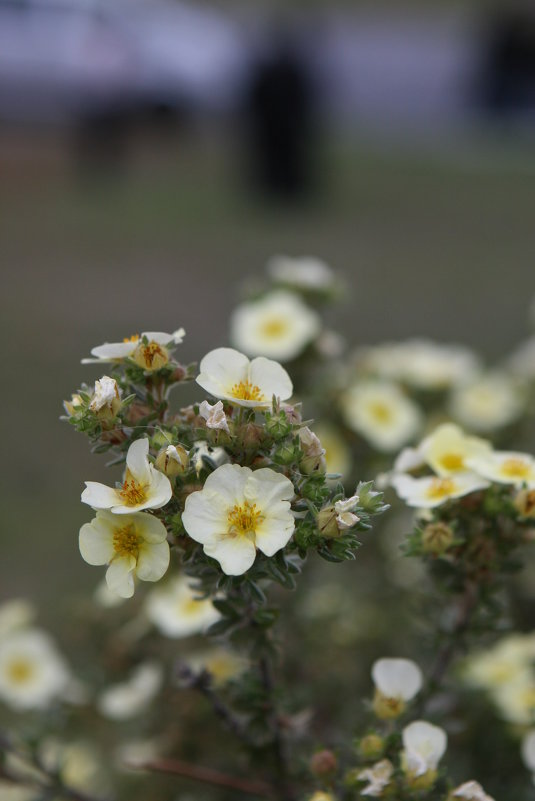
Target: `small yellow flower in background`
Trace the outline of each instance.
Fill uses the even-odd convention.
[[[191,587],[189,578],[183,576],[177,576],[151,591],[146,599],[145,608],[146,615],[163,635],[174,638],[180,638],[203,632],[219,619],[220,615],[210,600],[199,600],[198,593]]]
[[[501,717],[508,722],[519,725],[535,725],[535,675],[532,670],[516,674],[514,679],[498,686],[491,691],[491,697],[496,706]]]
[[[106,582],[111,591],[125,598],[131,597],[134,592],[134,577],[146,581],[157,581],[164,575],[168,568],[170,556],[166,529],[162,522],[149,513],[139,513],[116,515],[106,510],[100,510],[92,521],[83,525],[79,534],[79,547],[83,559],[91,565],[109,565],[106,574]]]
[[[36,616],[36,611],[34,605],[26,599],[22,598],[18,598],[6,601],[0,605],[0,641],[15,631],[26,628],[33,622]]]
[[[205,671],[210,673],[213,685],[217,688],[223,686],[229,681],[241,675],[248,668],[249,664],[248,660],[239,654],[223,647],[218,647],[193,654],[187,657],[187,664],[196,674]]]
[[[359,434],[378,450],[387,452],[397,450],[414,438],[421,427],[423,417],[418,407],[394,384],[377,381],[363,381],[348,389],[342,397],[342,409],[346,423],[353,430]]]
[[[446,423],[437,427],[429,436],[424,439],[419,447],[419,452],[427,464],[440,476],[448,476],[469,470],[466,460],[472,457],[489,454],[492,450],[491,444],[487,441],[479,438],[466,435],[459,426],[451,423]]]
[[[145,332],[140,335],[136,334],[129,338],[125,338],[123,342],[115,343],[106,343],[91,350],[92,358],[83,359],[81,363],[101,363],[118,362],[128,359],[133,359],[139,366],[148,371],[159,369],[169,361],[169,349],[181,343],[185,335],[185,330],[181,328],[171,334],[160,332]]]
[[[438,763],[446,751],[447,745],[447,736],[444,730],[425,721],[414,721],[402,730],[403,751],[402,756],[402,767],[410,784],[416,788],[425,789],[431,786],[436,781]]]
[[[448,501],[462,497],[473,492],[489,487],[489,482],[472,473],[462,473],[445,477],[432,476],[419,478],[415,478],[409,475],[399,474],[392,477],[390,482],[399,496],[409,506],[422,509],[437,507]]]
[[[46,633],[37,629],[24,629],[12,632],[0,641],[0,699],[15,709],[44,709],[63,694],[67,687],[70,678],[68,669],[63,659],[57,651],[52,641]]]
[[[207,401],[203,401],[199,407],[199,414],[206,422],[207,429],[222,430],[227,433],[230,433],[227,418],[224,410],[222,401],[217,401],[215,405],[210,405]]]
[[[323,261],[315,257],[291,257],[284,255],[279,255],[270,259],[265,267],[271,279],[278,284],[297,289],[323,291],[331,289],[335,282],[335,276],[333,270]]]
[[[467,460],[468,466],[475,472],[493,482],[505,484],[512,484],[519,487],[525,484],[530,489],[535,489],[535,459],[530,455],[521,452],[503,451],[493,451],[489,453],[472,457]]]
[[[443,344],[423,339],[412,339],[403,342],[387,343],[358,349],[355,355],[357,367],[364,371],[379,377],[402,382],[420,390],[443,391],[471,378],[478,369],[478,361],[473,352],[463,346]]]
[[[471,430],[484,433],[491,432],[515,421],[523,411],[523,398],[519,384],[506,374],[495,371],[481,376],[457,388],[451,399],[450,410],[452,417]]]
[[[284,362],[299,356],[309,343],[317,337],[321,329],[321,321],[317,313],[308,307],[296,294],[283,290],[271,292],[262,299],[241,305],[233,313],[231,319],[231,341],[239,348],[252,356],[265,356]]]
[[[137,716],[143,712],[161,688],[163,681],[163,671],[160,664],[149,662],[138,666],[134,671],[128,681],[108,687],[99,697],[98,702],[99,711],[106,717],[115,720],[126,720]]]
[[[420,669],[416,663],[411,660],[400,658],[381,658],[372,665],[372,677],[376,690],[374,701],[374,710],[379,718],[396,718],[404,711],[406,703],[413,699],[421,689],[423,684],[423,677]]]
[[[208,476],[203,489],[189,495],[186,500],[182,521],[190,537],[203,545],[204,552],[219,562],[224,573],[228,575],[241,575],[251,567],[255,559],[257,548],[267,556],[272,556],[287,544],[294,531],[294,519],[290,509],[290,501],[294,494],[293,484],[289,479],[269,468],[264,468],[254,471],[247,467],[229,464],[221,466]]]
[[[327,473],[340,474],[342,478],[347,476],[351,469],[351,457],[350,450],[341,435],[335,427],[327,424],[314,424],[314,431],[320,440],[325,452],[326,467]]]
[[[486,794],[482,786],[477,782],[472,780],[464,783],[453,791],[450,796],[451,801],[455,799],[462,799],[465,801],[495,801],[492,797]]]
[[[336,801],[335,796],[330,793],[322,791],[316,791],[313,795],[309,797],[308,801]]]
[[[535,659],[535,634],[514,634],[502,638],[493,647],[474,652],[465,662],[463,673],[464,680],[471,685],[488,690],[493,690],[505,684],[514,682],[527,674],[531,675],[531,666]]]
[[[71,417],[77,413],[83,406],[83,400],[78,393],[73,393],[70,401],[65,400],[63,403],[64,408],[68,416]]]
[[[392,763],[387,759],[383,759],[372,766],[363,770],[358,773],[357,777],[359,781],[368,782],[368,785],[360,791],[360,796],[381,797],[385,789],[390,783],[394,769]]]
[[[231,348],[219,348],[209,352],[200,362],[200,373],[196,380],[199,385],[213,396],[237,405],[251,408],[271,406],[273,396],[282,401],[287,400],[292,395],[293,387],[290,377],[284,368],[276,362],[261,356],[250,361],[245,355]]]
[[[149,439],[143,438],[132,443],[128,450],[126,460],[126,470],[123,483],[120,489],[115,489],[97,482],[86,482],[86,489],[82,492],[81,501],[97,509],[109,509],[116,514],[128,514],[146,509],[160,508],[170,501],[172,494],[172,488],[168,478],[152,466],[148,461]]]

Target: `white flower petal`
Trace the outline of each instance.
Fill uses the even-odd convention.
[[[79,548],[83,559],[90,565],[99,565],[108,564],[111,560],[114,554],[113,541],[111,532],[100,530],[91,523],[86,523],[81,528],[79,534]]]
[[[259,387],[270,403],[273,395],[283,401],[291,397],[293,390],[293,385],[287,371],[277,362],[261,356],[252,360],[249,373],[251,383]]]
[[[135,441],[131,444],[128,450],[126,460],[127,467],[134,479],[140,484],[144,485],[149,483],[151,479],[148,460],[149,442],[147,438],[143,438]]]
[[[399,658],[383,658],[376,661],[372,668],[372,677],[375,685],[382,694],[389,698],[397,698],[409,702],[420,690],[424,680],[419,666],[411,660]]]
[[[110,590],[120,596],[126,598],[132,597],[134,593],[134,581],[133,572],[136,566],[136,559],[132,556],[115,558],[108,568],[106,575],[106,581]]]
[[[244,573],[251,567],[255,560],[256,554],[256,550],[252,541],[247,536],[238,536],[232,537],[224,536],[204,546],[205,553],[219,562],[224,573],[228,575],[240,575]]]
[[[218,348],[205,355],[199,364],[200,373],[196,380],[199,385],[216,397],[227,397],[229,388],[234,385],[248,380],[249,359],[244,355],[231,348]]]
[[[168,568],[170,559],[170,551],[167,541],[151,543],[146,542],[140,546],[136,569],[136,574],[139,579],[146,581],[157,581],[165,574]]]
[[[191,494],[186,498],[185,507],[182,517],[183,524],[187,532],[192,539],[203,544],[213,541],[228,529],[228,507],[220,497],[214,492],[203,490]]]
[[[293,517],[289,511],[287,516],[274,517],[270,517],[256,528],[255,533],[255,537],[256,547],[267,556],[271,557],[278,551],[285,547],[288,542],[291,538],[295,527],[295,522]]]
[[[106,343],[91,350],[92,355],[103,361],[109,361],[126,358],[131,355],[135,349],[139,340],[138,339],[117,343]]]
[[[98,482],[89,481],[85,482],[86,488],[82,493],[81,497],[81,501],[91,506],[96,509],[109,509],[121,502],[121,498],[119,494],[116,490]]]

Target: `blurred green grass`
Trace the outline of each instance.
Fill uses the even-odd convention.
[[[424,334],[444,340],[468,342],[492,358],[504,354],[527,330],[527,309],[533,293],[535,158],[530,142],[475,136],[453,145],[393,144],[364,138],[326,143],[318,198],[302,207],[272,206],[244,192],[238,177],[241,153],[228,139],[189,139],[160,147],[138,146],[130,171],[119,181],[96,176],[82,181],[72,170],[60,138],[22,141],[7,136],[0,139],[0,244],[4,275],[2,305],[4,459],[0,491],[3,525],[3,553],[0,595],[28,594],[46,604],[96,583],[95,572],[80,561],[76,532],[89,515],[78,499],[85,479],[115,480],[70,427],[58,421],[62,402],[84,380],[99,378],[99,369],[79,364],[92,346],[142,330],[172,330],[182,325],[188,330],[182,353],[185,361],[200,358],[208,349],[226,343],[229,312],[240,296],[240,284],[259,279],[266,259],[275,252],[319,255],[340,271],[350,290],[334,320],[353,344]]]

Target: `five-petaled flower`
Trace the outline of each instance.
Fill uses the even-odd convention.
[[[243,354],[231,348],[219,348],[209,352],[200,362],[200,373],[195,381],[214,397],[245,407],[262,407],[271,406],[273,396],[282,401],[287,400],[293,392],[293,385],[287,372],[280,364],[264,357],[257,357],[251,361]]]
[[[290,509],[290,502],[294,493],[293,484],[289,479],[269,468],[262,468],[254,471],[247,467],[227,464],[221,466],[208,476],[203,489],[188,496],[182,518],[184,526],[190,537],[203,545],[205,553],[219,562],[224,573],[228,575],[242,575],[253,565],[257,548],[267,556],[272,556],[287,544],[294,530],[294,519]]]
[[[81,554],[85,561],[92,565],[108,565],[106,580],[109,590],[126,599],[134,594],[134,577],[147,581],[157,581],[164,575],[168,567],[170,556],[166,529],[162,522],[150,514],[141,512],[119,516],[106,510],[100,510],[92,521],[83,525],[79,534],[79,545]]]
[[[81,500],[96,509],[109,509],[116,514],[126,514],[147,509],[159,508],[168,503],[172,495],[172,487],[168,478],[161,472],[155,470],[148,460],[149,440],[144,438],[132,443],[128,450],[126,460],[126,469],[122,485],[115,489],[97,482],[86,481],[86,489],[82,492]]]
[[[152,371],[160,369],[169,362],[169,349],[181,343],[185,334],[185,329],[181,328],[171,334],[160,332],[144,332],[140,335],[136,334],[117,343],[105,343],[90,350],[93,358],[82,359],[82,363],[107,363],[121,362],[126,359],[132,360],[146,371]]]

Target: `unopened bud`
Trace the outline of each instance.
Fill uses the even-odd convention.
[[[289,465],[297,459],[296,449],[292,442],[286,442],[278,445],[274,450],[272,456],[274,462],[283,465]]]
[[[445,553],[450,547],[454,541],[454,533],[451,527],[442,522],[429,523],[424,529],[422,535],[422,544],[424,552],[435,556],[439,556]]]
[[[268,434],[276,440],[285,438],[292,430],[292,425],[288,418],[287,414],[282,410],[279,412],[272,415],[266,420],[265,427]]]
[[[338,767],[338,760],[335,754],[331,750],[325,749],[313,755],[310,761],[310,768],[311,772],[316,778],[329,781],[335,777]]]
[[[160,451],[155,461],[156,468],[169,477],[175,477],[184,473],[189,465],[189,457],[187,451],[179,444],[177,445],[169,445]]]
[[[323,448],[319,439],[309,428],[305,426],[299,430],[299,440],[300,448],[303,452],[303,456],[299,463],[299,467],[302,473],[309,475],[313,473],[326,473],[326,468],[325,449]]]
[[[328,539],[336,538],[341,536],[341,531],[338,525],[337,518],[338,514],[334,506],[329,506],[319,511],[317,521],[318,528],[322,536]]]
[[[384,751],[385,744],[383,738],[376,734],[371,733],[361,739],[358,745],[358,749],[362,757],[367,760],[375,760],[381,757]]]
[[[238,428],[236,431],[236,437],[245,450],[252,451],[258,450],[264,440],[264,431],[263,427],[254,423],[246,423]]]
[[[71,417],[81,411],[83,407],[83,400],[79,394],[73,393],[70,401],[65,400],[63,403],[64,408],[69,417]]]
[[[118,386],[116,381],[108,376],[104,376],[95,382],[94,391],[89,408],[99,419],[103,425],[114,419],[119,411],[122,405]]]

